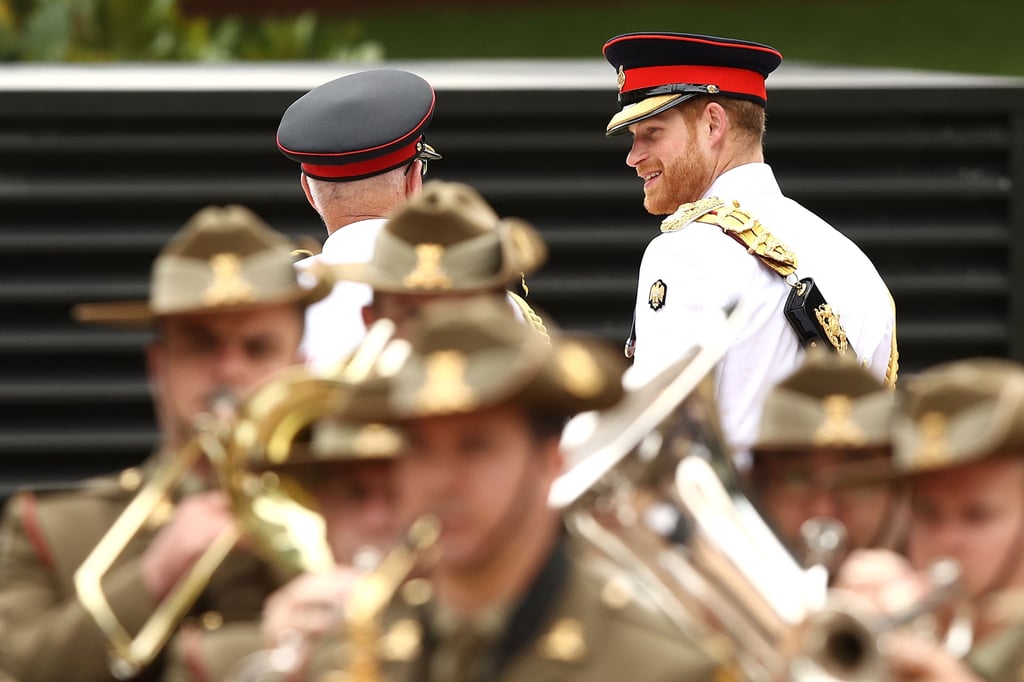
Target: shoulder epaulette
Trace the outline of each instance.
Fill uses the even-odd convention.
[[[718,227],[726,234],[747,248],[748,253],[757,257],[768,267],[784,278],[796,272],[798,261],[797,256],[785,244],[775,237],[755,218],[749,213],[741,209],[738,201],[727,202],[717,197],[709,197],[695,202],[681,205],[677,211],[663,221],[661,227],[662,232],[677,231],[694,222],[714,225]]]
[[[550,336],[545,324],[540,316],[527,302],[523,297],[513,292],[509,291],[508,296],[517,306],[523,315],[526,322],[529,326],[546,340],[550,341]]]

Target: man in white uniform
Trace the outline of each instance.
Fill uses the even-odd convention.
[[[653,215],[670,215],[646,251],[640,267],[634,329],[626,354],[635,349],[634,377],[642,380],[655,374],[700,340],[705,321],[743,298],[753,308],[749,322],[720,365],[717,392],[726,434],[739,455],[747,451],[755,436],[766,391],[801,364],[805,346],[824,345],[853,354],[878,377],[893,385],[897,368],[894,304],[878,272],[857,246],[817,216],[782,194],[762,151],[767,76],[783,59],[775,48],[745,41],[676,33],[636,33],[614,37],[604,45],[604,55],[618,73],[620,112],[609,121],[607,135],[631,133],[634,141],[626,160],[643,182],[644,206]],[[791,322],[784,310],[793,291],[797,322]],[[824,300],[815,299],[815,287],[795,287],[802,278],[811,278]]]
[[[285,155],[301,164],[301,184],[308,200],[327,228],[328,236],[320,254],[299,263],[304,268],[319,260],[328,264],[369,261],[386,215],[420,190],[428,161],[441,158],[423,138],[434,112],[435,94],[429,83],[414,74],[398,70],[383,69],[352,74],[321,85],[296,100],[283,115],[277,134],[277,146]],[[354,282],[340,282],[324,301],[308,309],[302,349],[310,365],[316,370],[329,370],[351,353],[365,333],[361,310],[372,301],[370,286]]]

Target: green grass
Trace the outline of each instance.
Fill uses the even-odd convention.
[[[658,30],[704,33],[766,42],[780,49],[788,60],[923,68],[983,73],[1024,75],[1024,49],[1020,35],[1024,24],[1024,0],[832,0],[810,1],[696,0],[619,2],[562,0],[552,3],[530,2],[520,7],[471,6],[442,9],[407,9],[349,15],[361,23],[367,36],[382,43],[388,59],[456,58],[573,57],[599,56],[603,41],[614,35],[631,31]]]

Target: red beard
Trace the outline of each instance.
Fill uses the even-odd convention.
[[[644,207],[652,215],[670,215],[682,204],[696,201],[701,198],[714,180],[714,168],[709,159],[704,158],[699,149],[693,148],[688,152],[673,159],[662,168],[662,174],[650,190],[645,190]]]

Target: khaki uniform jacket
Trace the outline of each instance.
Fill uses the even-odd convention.
[[[139,480],[136,469],[134,474],[91,479],[75,490],[55,492],[23,492],[10,499],[4,512],[0,553],[0,668],[22,682],[104,682],[115,679],[110,672],[106,638],[76,597],[73,574],[134,496]],[[236,620],[258,620],[265,597],[278,585],[267,566],[251,554],[235,551],[218,570],[193,610],[197,623],[210,630]],[[142,583],[139,560],[155,531],[140,534],[118,558],[105,581],[105,592],[117,617],[129,632],[137,632],[156,605]],[[141,680],[159,680],[160,661],[135,678]]]
[[[1024,619],[1021,619],[1001,631],[986,638],[970,651],[965,660],[969,667],[980,677],[987,682],[1018,682],[1024,678]]]
[[[382,679],[398,682],[572,682],[578,680],[592,682],[670,682],[712,680],[722,671],[716,660],[690,642],[664,618],[634,602],[623,582],[611,582],[560,549],[504,626],[504,634],[489,646],[467,652],[469,676],[450,672],[464,669],[459,660],[442,667],[434,654],[452,648],[431,631],[431,604],[415,606],[405,593],[398,595],[385,615],[380,643]],[[344,667],[345,656],[339,639],[325,639],[304,677],[312,682],[329,682],[332,672]],[[551,577],[563,563],[562,576]]]

